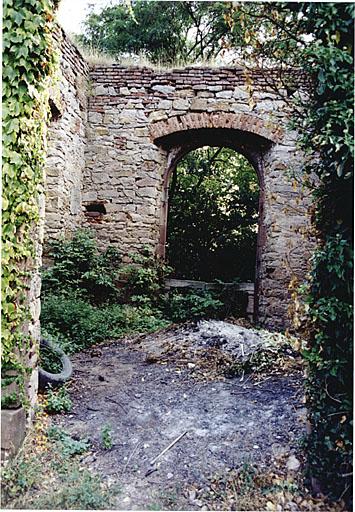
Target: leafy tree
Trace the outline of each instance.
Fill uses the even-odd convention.
[[[189,62],[214,58],[223,51],[222,38],[233,38],[224,16],[229,6],[225,2],[221,2],[147,1],[138,0],[131,2],[133,14],[127,8],[126,3],[111,7],[106,7],[98,14],[92,13],[86,18],[84,35],[79,36],[79,41],[84,45],[103,51],[116,57],[120,57],[124,54],[136,55],[141,53],[148,57],[152,62],[171,63],[178,61]]]
[[[169,196],[168,233],[168,244],[167,248],[169,264],[175,268],[175,276],[208,280],[218,278],[229,281],[236,277],[242,280],[254,280],[255,268],[259,188],[255,170],[243,156],[228,148],[203,147],[191,152],[180,161],[171,179]]]

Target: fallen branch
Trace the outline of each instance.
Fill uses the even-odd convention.
[[[150,465],[153,466],[160,457],[161,457],[169,450],[180,440],[186,435],[188,431],[185,431],[179,436],[171,443],[160,453],[150,462]]]
[[[127,411],[124,406],[112,398],[108,396],[104,398],[106,399],[106,400],[111,402],[117,405],[122,409],[125,414],[127,414]]]

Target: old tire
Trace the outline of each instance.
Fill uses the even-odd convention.
[[[58,354],[60,358],[62,365],[62,369],[60,373],[50,373],[39,366],[39,390],[43,391],[50,386],[54,388],[63,385],[66,381],[70,379],[72,374],[72,365],[69,357],[65,354],[61,348],[54,344],[50,341],[45,339],[41,339],[40,344],[40,348],[47,348]]]

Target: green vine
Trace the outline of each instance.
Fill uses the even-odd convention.
[[[319,178],[319,186],[315,192],[316,205],[314,223],[322,243],[313,257],[311,273],[305,296],[307,315],[305,330],[309,340],[308,348],[303,354],[308,363],[308,378],[306,383],[307,399],[312,430],[307,442],[309,473],[313,481],[313,488],[328,492],[333,497],[351,501],[352,487],[352,441],[353,419],[352,393],[353,361],[353,129],[353,94],[354,88],[353,63],[353,34],[354,6],[350,4],[312,4],[309,8],[310,19],[317,19],[315,30],[316,42],[307,52],[308,69],[316,75],[317,86],[305,116],[302,146],[318,150],[319,159],[311,164],[307,172],[316,174]]]
[[[30,321],[28,294],[32,273],[35,268],[35,248],[34,241],[40,217],[39,208],[39,197],[43,193],[48,113],[48,98],[49,82],[55,74],[57,61],[52,34],[54,29],[54,9],[58,2],[49,0],[5,0],[3,6],[3,162],[2,197],[2,359],[3,369],[15,369],[24,376],[26,369],[26,355],[31,341],[26,332],[26,322]]]

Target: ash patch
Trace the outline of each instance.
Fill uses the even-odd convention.
[[[192,485],[201,489],[208,485],[210,474],[229,471],[246,463],[255,464],[262,468],[278,464],[278,456],[288,457],[297,453],[299,439],[304,433],[305,411],[302,402],[302,380],[299,374],[270,376],[258,381],[251,377],[226,379],[222,381],[197,381],[189,378],[188,370],[157,358],[158,362],[146,361],[152,353],[161,354],[163,346],[173,338],[191,344],[191,337],[196,340],[196,353],[208,343],[212,344],[211,350],[217,350],[215,343],[224,349],[230,342],[225,332],[233,332],[235,336],[233,343],[236,349],[243,337],[239,337],[239,329],[217,331],[220,323],[206,324],[196,326],[176,328],[138,339],[128,339],[99,346],[76,355],[73,359],[74,375],[70,391],[74,406],[72,413],[54,420],[71,434],[89,438],[92,446],[91,453],[84,455],[83,463],[106,478],[108,483],[121,485],[122,493],[117,497],[117,510],[148,510],[152,509],[199,510],[199,504],[192,501],[188,490]],[[102,447],[102,430],[105,425],[111,425],[113,446],[108,451]],[[184,432],[187,433],[152,466],[151,461]],[[208,338],[201,337],[204,331]]]
[[[203,348],[207,347],[222,348],[227,353],[235,357],[241,357],[248,356],[265,344],[265,339],[261,333],[254,329],[249,329],[223,321],[213,320],[204,320],[197,323],[194,330],[189,334],[188,338],[195,346]]]

